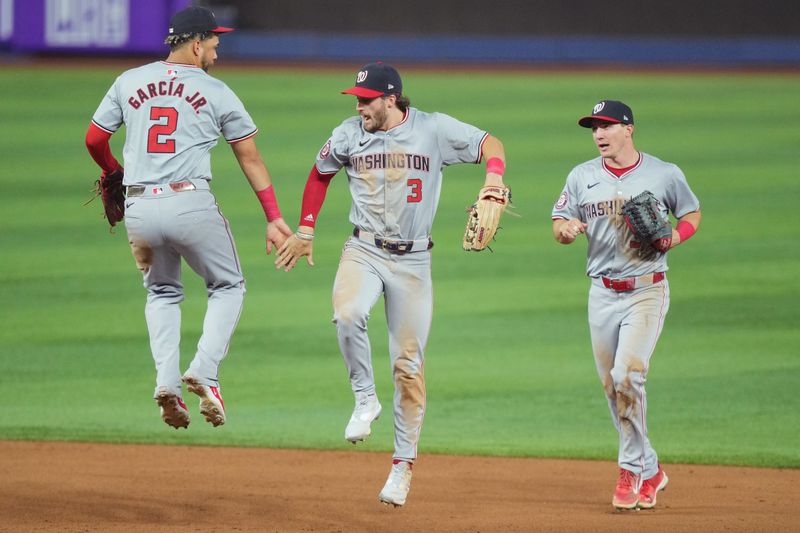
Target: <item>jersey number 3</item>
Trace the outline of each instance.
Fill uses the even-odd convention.
[[[407,203],[419,203],[422,199],[422,180],[417,178],[407,179],[407,185],[411,188],[410,193],[407,197]]]
[[[148,140],[147,149],[148,153],[175,153],[175,140],[168,138],[161,139],[162,136],[168,136],[174,133],[177,127],[178,113],[175,108],[159,107],[152,107],[150,110],[150,120],[159,122],[151,126],[148,131]],[[166,117],[166,122],[160,122]]]

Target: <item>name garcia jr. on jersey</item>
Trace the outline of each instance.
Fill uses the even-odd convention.
[[[160,96],[170,96],[179,98],[183,97],[184,89],[184,83],[176,83],[173,81],[161,81],[157,82],[149,83],[143,88],[137,89],[135,96],[131,96],[127,101],[134,109],[139,109],[146,100]],[[192,105],[196,112],[203,106],[209,102],[197,91],[196,91],[190,96],[185,97],[186,102]]]

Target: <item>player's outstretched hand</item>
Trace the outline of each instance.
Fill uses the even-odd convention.
[[[286,240],[294,233],[292,231],[281,217],[268,223],[266,233],[266,252],[268,255],[272,252],[273,245],[277,251],[284,245]]]
[[[314,265],[312,251],[313,253],[313,241],[299,238],[296,234],[292,234],[283,244],[278,250],[278,256],[275,262],[276,269],[283,269],[287,272],[293,269],[297,262],[301,257],[305,256],[309,265],[313,267]]]

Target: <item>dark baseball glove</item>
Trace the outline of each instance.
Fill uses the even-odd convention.
[[[646,190],[640,194],[632,198],[623,205],[621,212],[627,225],[640,245],[640,255],[646,255],[654,250],[663,253],[669,250],[672,242],[672,227],[666,214],[661,211],[658,199],[650,191]]]
[[[511,192],[509,188],[502,186],[486,186],[481,188],[476,202],[467,209],[468,217],[462,245],[465,251],[481,251],[489,247],[499,227],[499,222],[502,215],[511,201]]]
[[[119,222],[123,219],[125,207],[125,188],[123,185],[124,169],[120,168],[110,173],[102,172],[93,189],[95,195],[93,199],[100,195],[104,208],[104,215],[111,227],[115,226]]]

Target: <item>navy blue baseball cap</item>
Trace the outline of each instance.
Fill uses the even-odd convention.
[[[396,69],[390,65],[382,62],[375,62],[363,66],[357,74],[355,86],[341,92],[344,94],[352,94],[359,97],[372,98],[393,94],[398,95],[402,94],[402,84],[400,76]]]
[[[578,122],[579,125],[586,128],[591,128],[595,119],[615,123],[627,124],[634,125],[633,114],[631,108],[623,102],[614,100],[602,100],[593,107],[591,115],[580,118]]]
[[[233,28],[219,26],[212,11],[204,7],[190,6],[176,13],[171,17],[169,27],[169,35],[174,35],[200,33],[210,32],[217,33],[224,33],[233,31]]]

